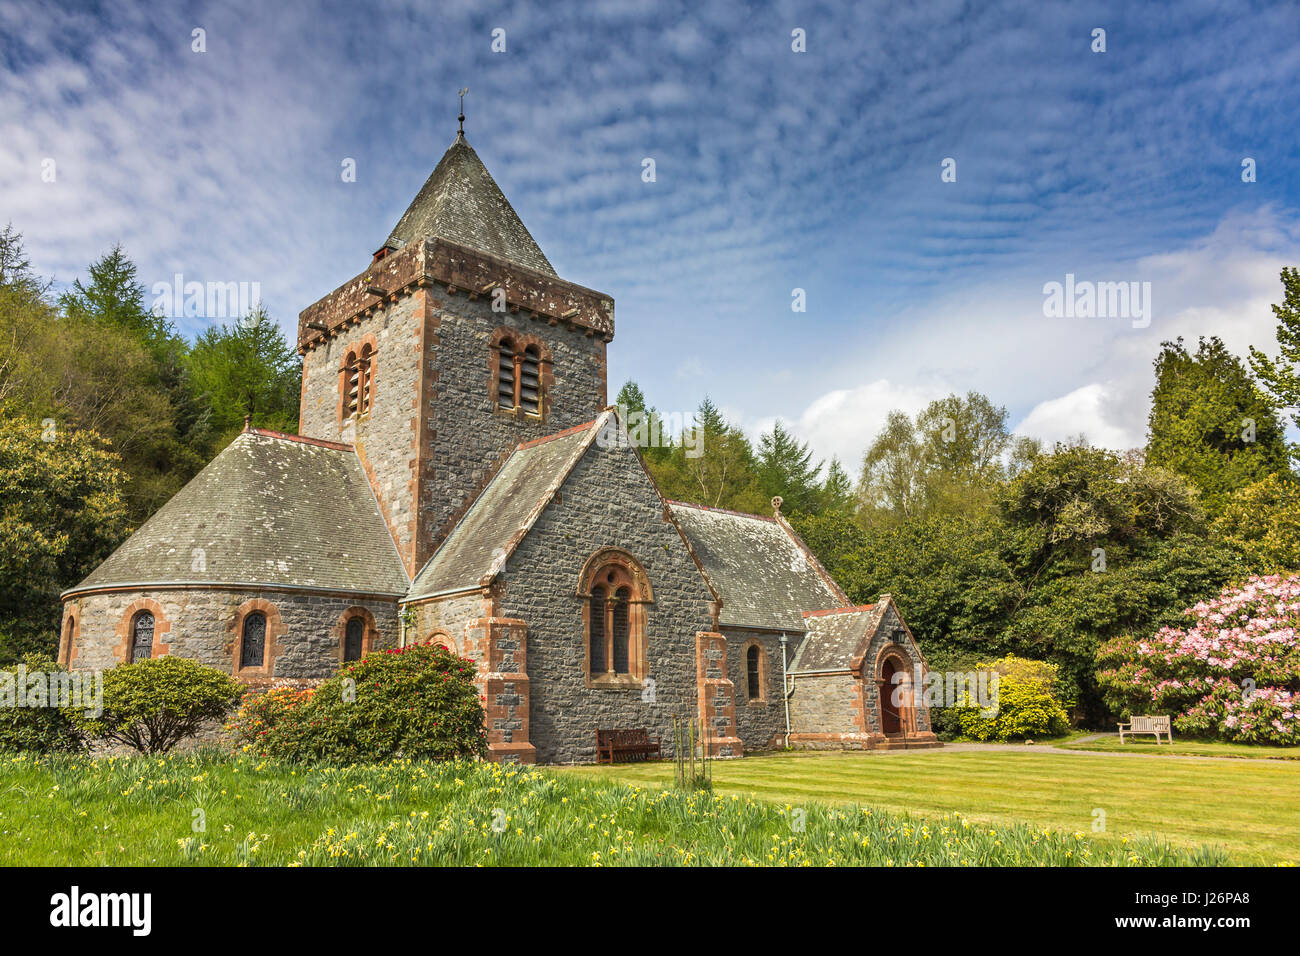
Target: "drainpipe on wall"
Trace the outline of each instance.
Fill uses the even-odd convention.
[[[783,689],[785,724],[785,748],[789,749],[790,733],[790,714],[789,701],[792,694],[788,677],[788,661],[787,646],[788,638],[785,632],[781,632],[780,641],[782,648],[783,670]]]

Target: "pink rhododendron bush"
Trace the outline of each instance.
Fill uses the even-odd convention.
[[[1149,638],[1123,637],[1107,643],[1098,651],[1098,679],[1109,705],[1126,717],[1136,714],[1173,714],[1175,730],[1195,737],[1216,738],[1245,743],[1300,745],[1300,575],[1250,578],[1243,586],[1226,589],[1216,598],[1187,610],[1188,625],[1182,628],[1165,627]]]

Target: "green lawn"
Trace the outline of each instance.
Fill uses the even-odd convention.
[[[628,786],[595,774],[486,764],[436,764],[405,761],[341,768],[306,768],[241,756],[195,753],[157,758],[64,758],[0,757],[0,864],[5,865],[713,865],[1042,865],[1220,865],[1238,861],[1219,848],[1190,850],[1159,839],[1094,839],[1088,812],[1047,814],[1062,830],[1021,823],[980,823],[951,812],[924,817],[868,807],[835,807],[814,803],[800,787],[833,800],[877,776],[896,776],[914,761],[845,756],[756,758],[718,766],[718,781],[744,779],[747,790],[765,775],[785,780],[763,796],[791,795],[797,806],[731,794],[692,793]],[[1027,816],[1021,784],[1006,778],[1007,769],[1028,766],[1005,754],[984,772],[1006,789],[1009,817]],[[620,770],[620,774],[665,780],[669,766]],[[1072,770],[1086,762],[1102,764],[1125,759],[1079,755]],[[1172,761],[1144,761],[1163,768]],[[877,793],[861,792],[874,804]]]
[[[1189,740],[1175,738],[1172,744],[1165,742],[1157,744],[1154,737],[1146,736],[1127,739],[1122,746],[1117,734],[1088,740],[1086,735],[1078,735],[1084,739],[1072,738],[1060,742],[1051,741],[1052,745],[1073,750],[1113,753],[1144,754],[1153,754],[1165,756],[1206,756],[1254,759],[1300,760],[1300,747],[1286,747]]]
[[[1131,754],[1057,754],[1027,751],[1000,750],[953,752],[941,750],[871,754],[835,753],[792,753],[714,762],[714,784],[718,792],[742,794],[793,806],[854,803],[930,816],[956,811],[971,819],[998,822],[1025,821],[1033,825],[1092,834],[1094,808],[1105,810],[1106,836],[1112,840],[1152,833],[1181,845],[1220,845],[1239,863],[1300,862],[1300,764],[1292,761],[1180,758],[1153,759]],[[657,763],[568,769],[575,775],[606,777],[643,785],[660,786],[671,779],[671,765]]]

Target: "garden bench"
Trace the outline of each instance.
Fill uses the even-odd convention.
[[[1165,734],[1172,745],[1171,717],[1167,715],[1147,716],[1138,716],[1134,715],[1129,723],[1122,723],[1118,725],[1121,744],[1124,743],[1125,733],[1131,734],[1154,734],[1159,745],[1161,741],[1161,734]]]
[[[659,755],[661,742],[658,738],[651,742],[646,728],[636,729],[597,729],[597,763],[612,763],[647,759],[652,755]]]

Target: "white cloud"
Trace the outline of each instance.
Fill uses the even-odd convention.
[[[1103,383],[1093,383],[1079,388],[1063,396],[1045,401],[1036,406],[1016,429],[1016,433],[1042,439],[1049,448],[1057,441],[1067,441],[1083,434],[1090,444],[1120,450],[1144,444],[1144,435],[1117,423],[1113,408],[1114,398]]]

